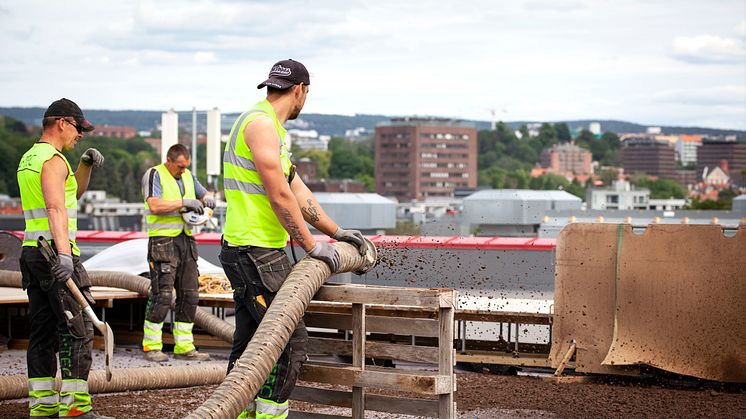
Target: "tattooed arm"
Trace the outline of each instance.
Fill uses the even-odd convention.
[[[255,165],[263,184],[271,206],[281,224],[290,235],[292,239],[296,242],[307,252],[314,248],[316,243],[307,226],[297,200],[283,173],[280,158],[280,142],[277,136],[273,122],[267,117],[258,117],[248,124],[244,132],[245,141],[252,152]]]
[[[290,186],[304,217],[305,221],[312,225],[321,232],[332,237],[337,230],[338,226],[324,211],[319,204],[313,194],[304,183],[299,176],[295,176]]]

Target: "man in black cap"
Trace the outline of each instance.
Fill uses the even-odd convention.
[[[230,371],[247,346],[277,292],[292,268],[284,250],[289,236],[311,256],[328,264],[332,273],[338,270],[340,261],[337,250],[327,242],[315,241],[305,222],[310,223],[319,231],[337,240],[350,242],[365,252],[364,238],[358,230],[343,230],[324,212],[311,192],[295,172],[289,157],[283,124],[288,120],[297,118],[304,106],[310,83],[309,73],[301,63],[293,60],[283,60],[273,65],[268,78],[257,87],[267,87],[267,98],[242,114],[234,124],[224,154],[224,184],[226,200],[228,204],[220,260],[234,289],[236,328],[228,367]],[[291,336],[289,342],[252,403],[242,413],[240,418],[286,418],[288,411],[288,400],[306,357],[307,332],[302,319]]]
[[[106,418],[93,411],[87,381],[92,359],[93,325],[64,284],[70,277],[90,302],[94,303],[89,291],[91,282],[79,259],[80,253],[75,240],[77,228],[77,201],[87,188],[93,167],[101,167],[105,159],[97,149],[91,148],[85,150],[75,173],[61,151],[73,149],[83,137],[83,133],[95,129],[72,100],[62,98],[52,103],[44,114],[42,136],[21,158],[17,173],[25,221],[23,248],[20,260],[23,288],[27,290],[29,302],[30,333],[27,353],[30,417],[57,417]],[[57,254],[56,260],[50,265],[38,248],[38,238],[48,239]],[[55,379],[57,368],[56,351],[59,355],[62,382],[59,394],[55,389]]]

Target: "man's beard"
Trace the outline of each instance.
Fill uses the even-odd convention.
[[[297,108],[292,111],[288,118],[289,120],[293,120],[297,118],[299,115],[301,111],[301,108]]]

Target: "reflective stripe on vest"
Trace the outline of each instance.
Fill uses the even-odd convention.
[[[184,232],[191,237],[192,234],[191,227],[186,223],[178,212],[173,212],[165,214],[153,214],[150,210],[146,199],[145,203],[146,211],[146,226],[149,237],[158,236],[175,237]],[[188,169],[180,176],[184,187],[184,193],[182,196],[177,180],[169,173],[164,163],[150,169],[158,172],[162,189],[162,194],[161,198],[165,201],[179,201],[183,199],[196,199],[193,177],[191,173]]]
[[[37,247],[37,238],[44,237],[49,240],[53,239],[50,229],[46,204],[41,187],[41,173],[44,163],[56,156],[61,156],[68,170],[68,175],[65,182],[65,205],[68,222],[67,229],[73,255],[79,256],[80,252],[75,242],[75,237],[77,230],[77,197],[78,185],[71,167],[65,157],[50,144],[38,142],[31,147],[21,158],[17,172],[17,178],[19,186],[24,214],[25,226],[23,246]]]
[[[263,184],[256,169],[252,153],[245,141],[244,134],[245,127],[259,116],[269,117],[274,123],[279,143],[279,158],[285,177],[289,176],[291,164],[285,141],[286,132],[279,121],[271,104],[265,99],[240,116],[232,128],[229,140],[224,151],[224,188],[226,200],[228,204],[223,234],[226,241],[236,245],[247,245],[271,248],[283,248],[289,236],[277,218],[271,206]]]
[[[257,397],[256,400],[256,419],[283,419],[288,416],[289,406],[288,400],[282,403],[278,403],[271,400]]]

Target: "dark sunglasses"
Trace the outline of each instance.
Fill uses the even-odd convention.
[[[81,125],[80,125],[73,119],[69,119],[66,117],[60,117],[56,119],[61,119],[65,121],[74,126],[79,135],[83,133],[83,129]]]

